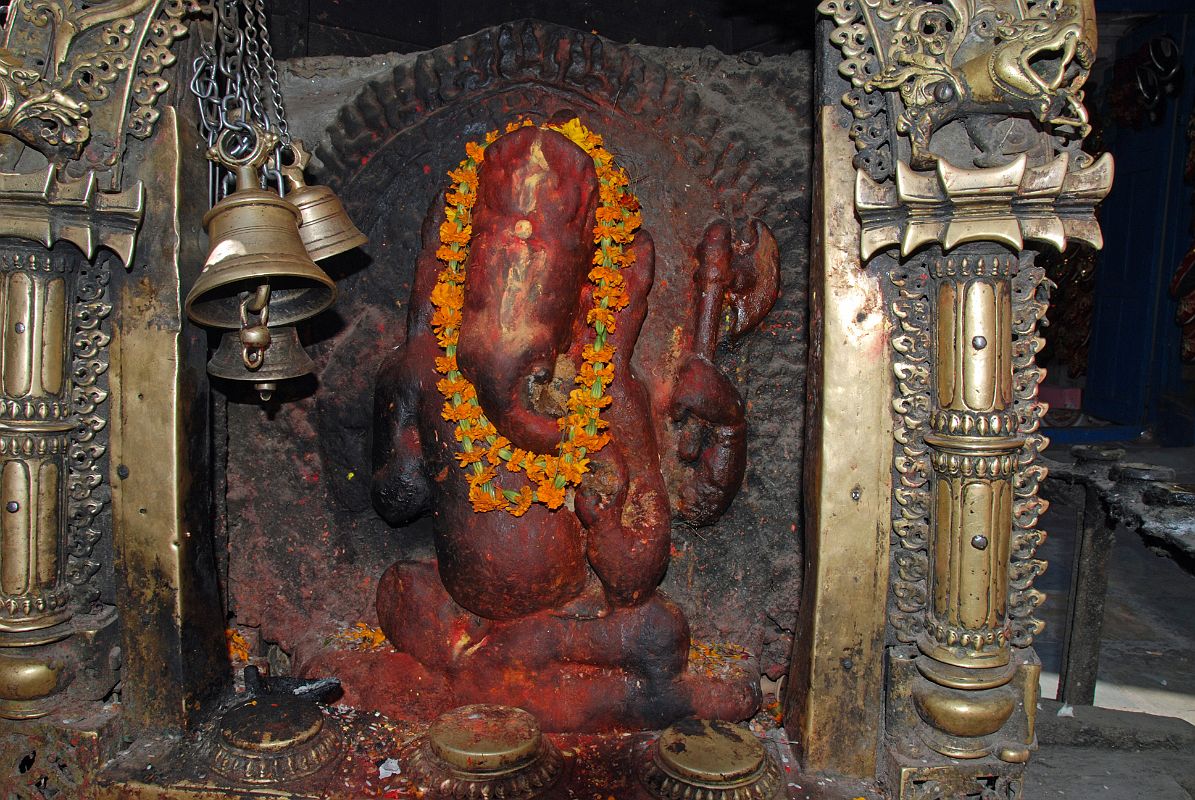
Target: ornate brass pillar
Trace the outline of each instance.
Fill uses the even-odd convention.
[[[68,621],[73,611],[66,571],[64,494],[70,433],[77,425],[70,398],[68,321],[73,305],[75,277],[70,258],[39,248],[15,245],[0,254],[0,476],[0,618],[0,641],[9,654],[69,637]],[[46,700],[64,679],[61,665],[55,661],[5,654],[0,662],[0,714],[14,719],[44,714]]]
[[[1033,613],[1045,597],[1031,585],[1046,565],[1033,554],[1043,535],[1035,527],[1045,504],[1036,495],[1045,470],[1035,460],[1046,441],[1037,429],[1044,409],[1035,397],[1042,374],[1033,361],[1042,343],[1036,332],[1047,305],[1048,284],[1025,242],[1063,249],[1071,238],[1101,245],[1093,208],[1111,187],[1111,159],[1090,157],[1080,149],[1088,127],[1081,88],[1095,57],[1094,14],[1090,1],[977,3],[973,0],[827,0],[818,8],[831,20],[823,35],[843,53],[840,61],[823,51],[823,76],[823,113],[839,116],[854,143],[854,213],[859,230],[850,266],[884,278],[891,348],[893,435],[888,597],[884,640],[887,664],[882,733],[876,742],[878,777],[898,798],[1020,797],[1022,770],[1036,744],[1034,725],[1040,667],[1031,642],[1042,626]]]
[[[158,466],[183,461],[191,454],[167,435],[125,460],[126,420],[115,418],[133,396],[148,409],[186,384],[187,396],[201,396],[193,380],[159,361],[152,363],[166,388],[121,376],[121,330],[145,329],[179,339],[178,310],[171,331],[170,294],[177,300],[179,240],[193,233],[179,230],[177,193],[145,190],[179,183],[178,123],[171,109],[163,123],[158,102],[171,87],[172,44],[187,31],[182,19],[191,7],[185,0],[17,0],[0,8],[0,367],[0,731],[9,750],[27,741],[29,757],[18,772],[0,779],[4,792],[78,795],[77,774],[109,759],[123,736],[147,724],[136,702],[116,703],[121,687],[146,696],[144,674],[160,679],[173,664],[160,657],[145,665],[130,643],[175,638],[175,662],[207,665],[220,639],[200,642],[201,625],[179,623],[179,631],[161,623],[157,606],[173,589],[161,575],[190,557],[192,532],[202,540],[205,528],[182,520],[182,506],[151,534],[152,545],[124,548],[132,524],[113,522],[114,481],[154,479],[175,484],[138,496],[138,520],[157,515],[161,495],[183,494],[191,517],[203,516],[203,500],[190,480]],[[185,711],[181,707],[152,719],[158,725],[174,725]],[[212,588],[195,592],[218,613]],[[200,414],[186,424],[199,431],[208,450]],[[149,412],[139,426],[147,431],[155,425]],[[138,237],[143,220],[152,230]]]
[[[1016,268],[1016,256],[1004,247],[973,245],[928,260],[934,316],[933,383],[930,430],[925,436],[933,466],[927,607],[925,625],[917,643],[922,655],[916,662],[921,677],[912,691],[917,711],[926,724],[921,736],[935,751],[963,759],[987,755],[993,748],[986,738],[998,731],[1011,716],[1018,697],[1007,687],[1017,667],[1011,662],[1007,609],[1007,578],[1011,540],[1013,485],[1017,456],[1023,444],[1013,404],[1011,277]],[[1028,757],[1027,743],[1006,752],[1008,759]]]

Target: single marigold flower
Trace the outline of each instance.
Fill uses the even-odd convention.
[[[490,483],[496,475],[496,470],[493,465],[482,465],[482,470],[476,471],[476,465],[466,473],[466,479],[469,484],[475,486],[479,486]]]
[[[457,393],[461,393],[463,400],[467,391],[473,388],[472,385],[461,377],[453,378],[447,377],[437,381],[437,389],[443,395],[450,398]]]
[[[526,513],[535,499],[535,495],[529,487],[524,485],[520,489],[518,495],[518,499],[512,503],[508,510],[514,516],[519,517]]]
[[[507,469],[511,472],[517,473],[522,470],[524,461],[529,455],[527,451],[519,448],[513,448],[511,457],[506,463]]]
[[[575,431],[572,442],[575,447],[582,447],[586,448],[588,452],[597,452],[606,446],[610,440],[609,434],[601,433],[592,435],[586,432],[583,427],[579,430]]]
[[[461,312],[458,308],[443,307],[437,308],[432,317],[432,326],[437,332],[446,327],[457,327],[461,324],[462,318]]]
[[[581,356],[583,361],[592,363],[609,361],[616,351],[616,348],[608,342],[599,350],[592,345],[586,345],[582,350]]]
[[[463,308],[464,292],[463,286],[447,282],[441,281],[434,286],[430,296],[431,301],[435,306],[443,308],[459,309]]]
[[[617,222],[623,218],[623,211],[619,208],[608,205],[601,205],[596,210],[595,215],[597,222]]]
[[[492,464],[497,465],[503,460],[500,454],[501,450],[509,447],[511,441],[501,436],[497,436],[494,441],[489,446],[486,455],[487,460]]]
[[[475,463],[479,463],[485,455],[486,451],[479,447],[475,447],[468,451],[460,451],[454,454],[454,456],[462,468],[468,467]]]
[[[554,479],[558,471],[558,457],[545,455],[533,460],[529,460],[526,464],[526,470],[528,478],[535,482],[539,482],[548,481]]]
[[[589,459],[575,456],[571,459],[561,459],[560,466],[560,475],[564,477],[570,484],[576,484],[580,482],[582,475],[588,471],[588,467]]]
[[[536,493],[538,500],[548,506],[548,508],[554,510],[558,508],[563,504],[565,497],[565,492],[563,488],[556,487],[554,481],[549,480],[539,484]]]
[[[622,288],[608,285],[603,287],[598,287],[593,294],[595,302],[606,301],[606,309],[620,310],[630,303],[630,297]]]
[[[509,501],[500,493],[496,493],[492,495],[482,487],[477,485],[472,485],[468,494],[475,511],[482,513],[495,510],[506,510],[509,506]]]
[[[475,162],[480,163],[484,160],[484,147],[470,141],[465,144],[466,155]]]
[[[614,333],[616,326],[615,312],[611,309],[598,306],[587,311],[587,323],[592,325],[601,322],[605,327],[607,333]]]
[[[468,245],[471,239],[472,235],[471,225],[458,226],[458,223],[446,221],[440,225],[440,239],[443,244],[451,244]]]
[[[477,173],[475,169],[468,167],[463,161],[460,168],[447,172],[449,177],[458,187],[463,186],[467,187],[472,193],[477,181]]]

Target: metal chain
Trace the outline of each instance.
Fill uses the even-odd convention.
[[[256,6],[260,29],[259,33],[263,59],[263,65],[270,88],[270,100],[281,148],[286,148],[290,146],[291,140],[285,107],[278,74],[273,54],[267,22],[264,0],[252,0]]]
[[[249,108],[252,121],[259,123],[268,130],[271,129],[263,96],[263,84],[260,66],[259,25],[255,8],[251,0],[244,0],[243,5],[244,24],[242,29],[245,51],[248,80],[248,90]]]
[[[281,174],[284,153],[292,143],[277,69],[270,40],[267,13],[264,0],[208,0],[213,19],[209,34],[200,42],[199,54],[194,61],[190,88],[198,103],[200,131],[210,148],[224,132],[235,134],[222,139],[225,150],[235,157],[251,152],[256,143],[255,125],[278,136],[278,143],[264,177],[284,195],[285,185]],[[213,205],[235,188],[228,170],[214,163],[209,173],[209,196]]]

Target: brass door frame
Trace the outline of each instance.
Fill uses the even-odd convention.
[[[991,795],[1019,799],[1023,768],[1033,749],[1039,665],[1031,643],[1041,624],[1033,614],[1045,597],[1032,584],[1046,564],[1035,556],[1037,519],[1046,504],[1036,494],[1045,474],[1036,457],[1047,442],[1038,430],[1044,406],[1037,401],[1037,327],[1047,308],[1048,283],[1029,246],[1064,248],[1070,239],[1102,245],[1094,208],[1111,187],[1112,159],[1091,157],[1079,149],[1088,128],[1081,87],[1096,55],[1094,7],[1090,0],[1048,4],[1007,0],[985,10],[972,0],[875,2],[824,0],[819,35],[813,256],[810,433],[806,487],[806,584],[787,691],[786,727],[805,768],[877,779],[895,797]],[[1036,57],[1057,55],[1049,77],[1035,70]]]

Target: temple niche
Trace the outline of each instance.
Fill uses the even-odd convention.
[[[810,181],[810,62],[807,54],[768,58],[618,44],[546,23],[518,22],[483,31],[427,53],[378,59],[309,59],[290,62],[282,75],[293,128],[316,153],[310,173],[337,190],[370,245],[326,263],[340,293],[334,310],[315,319],[302,333],[317,367],[314,379],[266,406],[234,393],[227,405],[226,475],[227,599],[230,623],[275,670],[342,679],[347,704],[401,718],[429,718],[468,701],[530,706],[546,730],[657,728],[688,715],[745,720],[776,699],[759,694],[785,675],[803,567],[801,479],[805,408]],[[421,323],[411,297],[427,299],[449,178],[472,143],[523,118],[534,124],[492,144],[494,173],[546,172],[545,204],[589,202],[584,154],[560,134],[535,127],[575,119],[597,135],[627,175],[643,219],[627,281],[632,301],[612,338],[631,362],[617,364],[608,451],[590,457],[629,461],[649,500],[598,498],[627,511],[602,548],[590,531],[590,564],[614,557],[619,541],[642,528],[656,550],[641,566],[588,567],[557,539],[575,537],[585,502],[551,512],[538,504],[523,516],[469,510],[447,429],[435,430],[441,404],[429,356],[403,360]],[[547,249],[561,296],[576,296],[592,254],[583,208],[576,219],[552,222]],[[393,404],[411,383],[422,385],[422,463],[394,464]],[[442,587],[434,568],[435,540],[443,557],[488,537],[510,542],[508,570],[456,566]],[[562,626],[561,619],[586,619],[623,644],[579,670],[561,669],[561,643],[584,639],[586,626]],[[396,500],[391,470],[423,469],[435,497]],[[499,653],[527,635],[543,653],[543,668],[512,679],[510,665],[540,662]],[[620,580],[607,574],[637,576],[622,604],[645,618],[623,624],[620,610],[601,607]],[[573,381],[546,364],[537,377],[543,392],[568,393]],[[479,393],[487,410],[502,402],[493,363],[475,368],[490,381]],[[547,322],[579,352],[583,339],[567,335],[578,322],[563,309]],[[535,569],[550,564],[570,585],[536,589]],[[513,542],[561,524],[568,528],[547,547]],[[654,680],[649,699],[610,692],[622,674],[625,686]],[[499,421],[500,404],[491,417],[501,433],[528,450],[545,435],[509,433]],[[626,645],[638,625],[668,644]],[[531,140],[550,157],[545,168],[530,154]],[[510,253],[475,259],[479,271]],[[550,674],[572,689],[552,695]],[[379,624],[399,648],[372,633]],[[527,365],[510,354],[510,371]],[[483,168],[481,206],[488,202]]]

